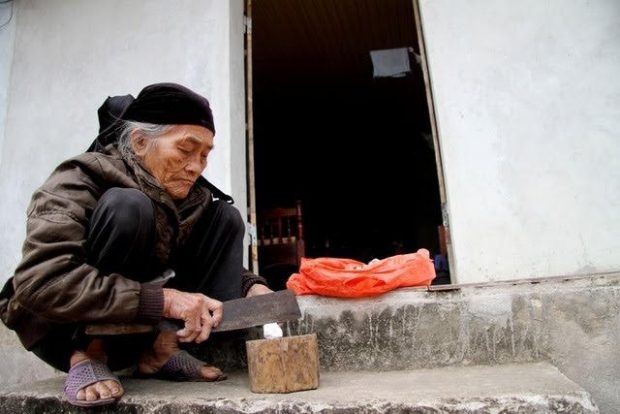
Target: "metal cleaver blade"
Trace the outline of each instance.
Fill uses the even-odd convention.
[[[247,328],[274,322],[283,322],[301,319],[301,312],[296,297],[292,291],[288,290],[283,290],[272,293],[245,298],[231,300],[223,303],[223,318],[218,327],[213,329],[213,332],[218,332],[235,330]]]

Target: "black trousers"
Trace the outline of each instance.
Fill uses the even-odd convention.
[[[171,263],[161,263],[154,257],[155,237],[155,211],[151,200],[137,189],[112,188],[104,193],[98,202],[90,219],[87,242],[88,262],[105,274],[114,272],[143,283],[147,283],[157,277],[167,268],[174,270],[176,275],[165,286],[188,292],[199,292],[222,301],[240,297],[243,266],[243,241],[245,225],[238,211],[230,205],[221,201],[214,201],[192,230],[188,241],[183,248],[177,249],[173,254]],[[64,324],[58,326],[32,349],[35,354],[49,364],[62,371],[68,371],[70,357],[73,351],[83,349],[92,338],[86,338],[81,324]],[[111,369],[119,369],[135,363],[139,355],[154,339],[153,334],[104,337],[104,341]]]

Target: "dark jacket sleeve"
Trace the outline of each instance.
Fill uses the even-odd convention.
[[[105,274],[87,263],[86,244],[88,220],[100,196],[105,189],[99,182],[103,173],[97,159],[93,155],[84,157],[78,161],[74,159],[61,164],[43,186],[34,193],[28,212],[27,233],[23,248],[23,258],[14,275],[15,300],[24,308],[33,313],[54,322],[155,322],[160,319],[163,308],[163,292],[160,287],[144,285],[115,273]]]
[[[246,269],[245,268],[242,277],[242,297],[246,296],[251,286],[258,283],[263,285],[268,286],[266,279],[262,277],[257,275]]]

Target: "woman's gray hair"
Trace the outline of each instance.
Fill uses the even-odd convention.
[[[156,144],[157,138],[165,133],[172,128],[172,125],[165,125],[146,123],[134,121],[124,121],[124,123],[120,128],[119,138],[117,146],[120,153],[125,157],[134,154],[133,147],[131,141],[131,134],[134,130],[138,130],[141,134],[147,138],[148,142],[148,146],[147,151],[150,151],[152,147]]]

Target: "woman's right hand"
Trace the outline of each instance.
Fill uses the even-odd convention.
[[[175,289],[163,288],[164,300],[164,305],[163,316],[166,318],[184,320],[184,328],[176,332],[180,342],[193,342],[200,343],[207,340],[211,332],[212,328],[217,327],[221,321],[223,313],[223,303],[199,293],[190,293],[182,292]]]

